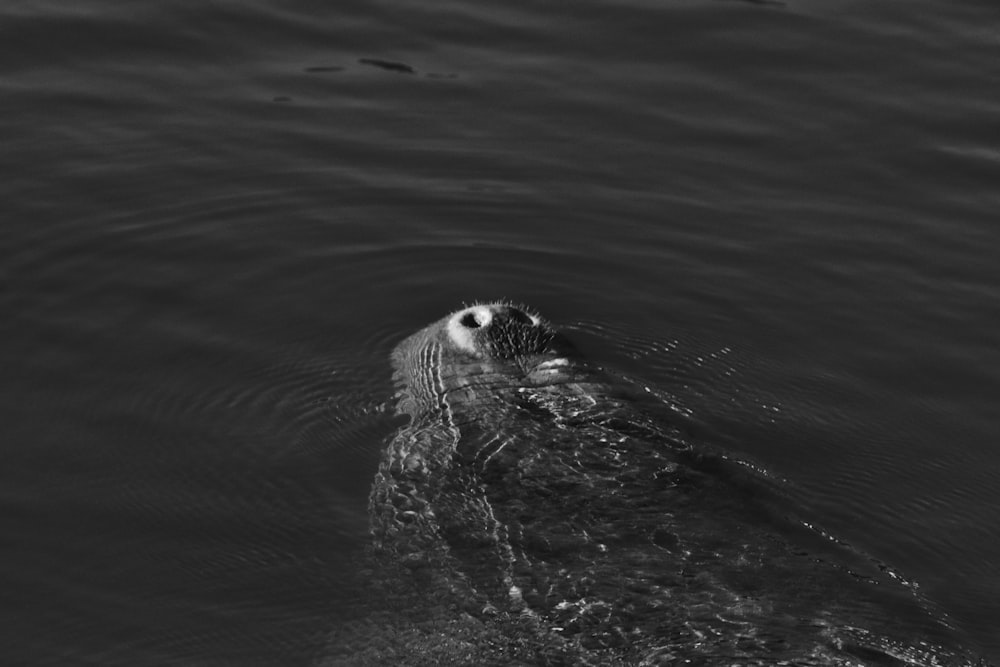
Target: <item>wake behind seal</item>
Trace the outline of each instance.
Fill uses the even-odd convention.
[[[984,665],[969,655],[948,623],[931,611],[910,586],[876,567],[862,554],[835,543],[770,510],[746,469],[686,439],[668,411],[638,400],[635,393],[582,356],[552,324],[526,308],[505,302],[475,304],[450,314],[403,340],[392,353],[399,412],[410,419],[387,446],[369,499],[373,545],[382,562],[399,564],[398,587],[418,587],[403,606],[426,606],[437,596],[450,601],[442,614],[471,619],[496,650],[496,663],[657,665],[661,664],[822,665]]]

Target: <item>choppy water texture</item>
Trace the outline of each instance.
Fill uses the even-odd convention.
[[[645,383],[699,427],[700,435],[774,473],[824,529],[906,574],[983,655],[1000,662],[1000,420],[1000,326],[999,209],[1000,11],[988,2],[803,0],[778,3],[705,0],[650,2],[344,2],[74,3],[16,0],[0,7],[0,424],[0,640],[5,664],[316,664],[351,610],[369,523],[365,506],[381,450],[401,422],[391,415],[390,351],[402,338],[465,301],[509,297],[537,306],[598,362]]]

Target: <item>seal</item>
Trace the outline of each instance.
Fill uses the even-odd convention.
[[[409,420],[387,446],[369,498],[374,552],[401,569],[400,585],[421,590],[406,603],[478,620],[492,647],[502,638],[512,647],[492,655],[496,664],[529,664],[976,665],[952,627],[917,594],[916,587],[891,569],[823,533],[790,510],[780,488],[768,476],[685,434],[675,415],[586,359],[553,325],[525,307],[499,302],[474,304],[449,315],[403,340],[392,353],[398,412]]]

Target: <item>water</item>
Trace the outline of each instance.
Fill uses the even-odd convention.
[[[0,641],[7,664],[312,664],[322,659],[330,631],[351,608],[346,591],[367,535],[366,499],[381,449],[400,422],[391,415],[388,355],[396,341],[466,301],[507,297],[525,301],[571,333],[591,356],[672,396],[720,445],[774,472],[802,493],[819,525],[909,575],[986,657],[1000,661],[1000,452],[996,447],[1000,367],[996,214],[1000,163],[994,120],[1000,108],[1000,13],[986,2],[802,0],[781,5],[718,1],[541,3],[267,2],[133,5],[83,0],[75,3],[7,2],[0,11],[0,224],[0,453]]]

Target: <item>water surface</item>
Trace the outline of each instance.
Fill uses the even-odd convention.
[[[309,664],[322,660],[330,630],[350,611],[357,552],[367,542],[367,495],[382,446],[400,423],[391,414],[390,350],[403,337],[469,300],[507,297],[527,302],[568,331],[591,356],[670,395],[717,443],[787,480],[825,529],[905,573],[994,662],[1000,660],[1000,511],[998,267],[1000,13],[986,2],[715,1],[542,3],[273,2],[131,5],[95,0],[66,3],[8,2],[0,12],[0,174],[0,418],[4,424],[0,473],[0,641],[9,664]]]

